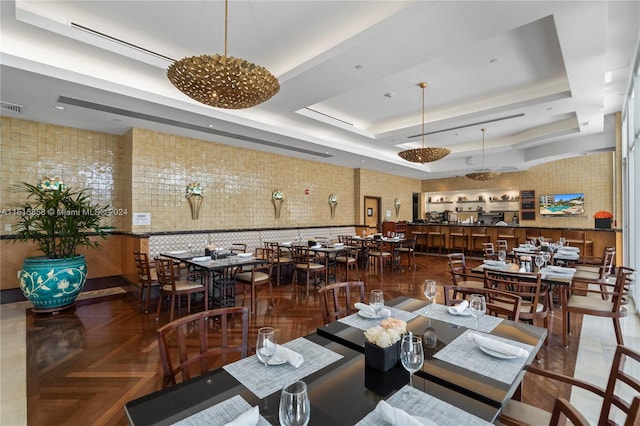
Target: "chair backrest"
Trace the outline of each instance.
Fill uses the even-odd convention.
[[[339,282],[322,287],[319,291],[323,323],[327,324],[349,315],[358,311],[353,304],[357,302],[365,303],[364,282],[357,281],[355,282]]]
[[[605,247],[603,253],[600,271],[600,278],[604,278],[608,275],[612,273],[613,267],[615,260],[615,255],[616,251],[614,247]]]
[[[482,243],[484,255],[485,259],[496,259],[497,255],[494,248],[494,244],[489,242],[484,242],[486,243]]]
[[[134,251],[134,258],[139,279],[141,287],[148,285],[153,281],[152,277],[147,253],[140,252],[138,251]]]
[[[449,229],[450,236],[452,234],[457,234],[464,235],[465,233],[465,228],[461,226],[451,226]]]
[[[244,253],[246,252],[247,244],[241,243],[232,243],[230,249],[231,252],[234,253]]]
[[[483,236],[483,237],[487,235],[487,229],[485,226],[482,226],[478,227],[474,227],[471,232],[472,232],[472,236]]]
[[[175,279],[174,262],[172,259],[164,258],[155,258],[155,262],[158,282],[159,282],[161,286],[170,286],[174,292],[175,290]]]
[[[562,230],[561,232],[561,236],[564,237],[567,243],[582,244],[585,240],[585,231],[569,230]]]
[[[496,240],[496,251],[500,251],[503,250],[506,252],[508,252],[508,245],[507,240],[506,240],[498,239],[500,240]]]
[[[482,289],[469,287],[451,286],[444,286],[445,305],[450,306],[458,303],[463,300],[470,300],[472,294],[481,294],[485,296],[487,314],[516,321],[518,320],[521,306],[521,297],[508,292],[487,288]]]
[[[236,360],[246,357],[248,353],[248,333],[249,309],[244,307],[233,307],[210,310],[194,314],[173,321],[156,330],[164,376],[164,387],[177,383],[176,378],[186,381],[193,375],[198,375]]]
[[[451,274],[467,274],[466,262],[464,253],[451,253],[447,255],[448,259],[448,263],[449,269]]]
[[[547,290],[546,285],[542,285],[540,273],[530,273],[508,272],[507,271],[484,268],[484,284],[486,288],[491,288],[510,293],[519,296],[522,300],[520,312],[520,317],[531,318],[535,316],[545,317],[548,313],[547,294]],[[543,306],[543,310],[538,310],[539,305]]]
[[[640,397],[635,397],[631,403],[629,412],[627,414],[627,418],[623,426],[636,426],[640,425]]]
[[[611,294],[612,312],[619,312],[625,297],[625,288],[634,282],[634,277],[635,271],[634,269],[622,266],[617,267],[616,279],[613,291]]]
[[[637,372],[640,367],[640,353],[622,345],[618,345],[616,348],[608,381],[603,398],[603,403],[598,424],[601,425],[614,424],[608,420],[612,412],[612,406],[616,407],[627,415],[627,421],[624,425],[631,424],[638,425],[634,422],[638,419],[638,401],[629,402],[630,398],[624,399],[622,395],[622,391],[631,391],[630,395],[640,395],[640,380],[634,372]]]
[[[579,412],[564,398],[557,398],[554,405],[550,422],[549,423],[550,426],[565,424],[566,420],[569,420],[571,425],[576,426],[590,426],[588,420]]]
[[[294,262],[298,264],[306,264],[310,263],[316,259],[316,254],[306,246],[297,245],[291,248],[292,256]]]
[[[502,228],[498,228],[498,237],[504,236],[508,236],[511,237],[515,236],[515,228],[511,227],[500,227]]]

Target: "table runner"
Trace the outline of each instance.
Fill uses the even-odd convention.
[[[225,365],[223,368],[260,399],[282,389],[285,385],[303,378],[329,365],[343,357],[339,354],[301,337],[281,345],[301,354],[304,359],[303,364],[296,369],[288,363],[277,365],[269,365],[265,376],[264,366],[255,355],[245,358],[233,363]]]
[[[240,396],[235,396],[206,409],[195,414],[174,424],[180,426],[192,426],[209,425],[214,426],[218,425],[222,426],[234,420],[243,413],[253,407]],[[257,426],[267,426],[272,425],[264,417],[260,416]]]
[[[338,321],[350,326],[363,330],[367,330],[372,327],[379,325],[384,318],[366,318],[361,316],[357,313],[356,313],[340,319]],[[390,318],[395,318],[407,322],[416,317],[415,313],[410,312],[388,306],[384,307],[390,311]]]
[[[475,330],[475,318],[470,315],[466,316],[460,315],[453,315],[448,312],[448,305],[431,304],[431,310],[428,308],[421,308],[413,313],[423,316]],[[489,333],[504,320],[501,318],[488,315],[485,315],[478,320],[479,327],[479,331]]]
[[[413,416],[423,417],[432,421],[440,426],[477,425],[490,425],[492,424],[450,404],[416,389],[413,390],[417,395],[414,400],[405,397],[410,388],[406,385],[386,401],[394,407],[401,409]],[[372,411],[355,425],[360,426],[385,426],[389,424],[374,411]]]
[[[433,356],[436,358],[471,371],[510,385],[521,371],[527,359],[526,357],[520,357],[509,359],[497,358],[484,353],[477,345],[474,341],[467,336],[473,330],[467,330]],[[535,346],[491,335],[490,338],[522,348],[532,352]]]

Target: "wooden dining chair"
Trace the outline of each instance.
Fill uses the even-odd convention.
[[[484,286],[513,294],[518,296],[522,299],[519,320],[536,325],[542,320],[543,326],[549,331],[545,340],[545,345],[548,344],[549,334],[550,333],[549,326],[550,296],[546,285],[541,282],[541,274],[537,273],[530,273],[510,272],[496,269],[484,268]]]
[[[581,256],[580,263],[575,265],[576,272],[574,275],[574,282],[580,282],[588,284],[595,281],[605,279],[613,273],[616,251],[614,247],[605,247],[603,251],[602,257],[585,257]],[[601,284],[599,289],[603,292],[601,296],[605,301],[607,297],[606,290],[606,286]]]
[[[230,247],[230,252],[233,253],[246,253],[247,248],[247,244],[243,243],[232,243]]]
[[[204,310],[208,310],[208,286],[206,285],[205,272],[196,271],[186,273],[183,280],[176,272],[177,267],[175,263],[172,259],[162,258],[156,258],[155,262],[158,279],[160,286],[160,296],[157,309],[156,318],[159,318],[162,305],[163,296],[170,296],[170,302],[169,308],[170,314],[170,321],[173,321],[174,316],[174,312],[179,306],[181,296],[187,296],[187,313],[191,313],[191,294],[203,293],[204,305]]]
[[[136,251],[134,251],[134,259],[138,276],[140,288],[139,293],[139,299],[138,306],[142,308],[143,295],[146,289],[146,301],[144,307],[144,313],[149,313],[150,299],[152,288],[157,287],[161,284],[157,281],[157,274],[155,273],[155,269],[150,266],[147,253]]]
[[[452,284],[459,287],[484,288],[484,281],[483,277],[473,274],[468,270],[464,253],[451,253],[447,255],[448,259],[448,263]]]
[[[519,243],[518,238],[516,234],[516,229],[512,227],[497,227],[497,240],[505,240],[511,243],[511,247],[517,247]]]
[[[464,226],[449,226],[449,246],[450,250],[454,251],[461,250],[463,253],[467,251],[468,247],[468,240],[469,238]]]
[[[319,291],[321,309],[324,325],[352,314],[359,310],[353,306],[355,302],[365,303],[364,282],[358,281],[352,281],[350,282],[339,282],[322,287]]]
[[[444,286],[444,295],[445,305],[452,306],[457,304],[464,300],[470,301],[472,294],[480,294],[485,296],[487,314],[493,316],[505,318],[513,321],[517,321],[520,313],[521,297],[511,293],[488,288],[477,288],[453,286]]]
[[[619,266],[617,270],[615,283],[609,284],[599,283],[606,287],[606,301],[599,297],[603,294],[602,290],[589,287],[580,290],[581,294],[575,294],[572,287],[564,288],[561,294],[563,310],[562,322],[563,328],[563,346],[568,348],[568,336],[570,332],[570,320],[571,314],[583,314],[611,318],[613,323],[616,340],[619,345],[623,345],[624,341],[620,325],[620,318],[627,316],[628,312],[627,308],[621,304],[625,296],[625,290],[627,286],[634,281],[635,270],[624,266]]]
[[[437,248],[440,255],[446,247],[445,245],[446,237],[441,226],[430,225],[428,228],[427,237],[427,247],[426,249],[428,255],[429,251],[429,248]]]
[[[176,384],[179,378],[182,382],[189,380],[192,376],[199,375],[211,370],[246,357],[248,353],[248,336],[249,310],[244,307],[229,307],[205,311],[180,318],[165,325],[157,330],[157,336],[164,378],[163,387]]]
[[[587,397],[595,401],[601,399],[599,418],[594,424],[605,425],[622,424],[619,417],[613,418],[616,413],[626,417],[624,421],[625,426],[638,425],[638,407],[640,403],[636,395],[640,395],[640,381],[634,374],[640,367],[640,353],[619,344],[616,348],[606,389],[576,378],[533,366],[528,366],[527,375],[533,374],[580,388],[585,391],[590,392]],[[525,403],[511,399],[503,410],[499,420],[501,424],[512,426],[529,425],[557,425],[558,423],[552,421],[553,414]],[[628,389],[631,396],[625,399],[619,389]]]
[[[314,278],[314,282],[317,282],[318,277],[326,276],[328,271],[325,257],[320,258],[312,251],[308,247],[302,246],[294,246],[292,249],[292,254],[294,265],[294,273],[293,286],[297,284],[300,275],[304,274],[306,279],[306,290],[305,294],[309,295],[310,283],[311,278]]]
[[[258,287],[268,285],[271,301],[271,306],[275,306],[275,302],[272,285],[272,276],[275,254],[273,249],[269,248],[256,248],[255,253],[255,258],[266,260],[266,264],[254,266],[250,270],[246,271],[237,272],[234,277],[236,284],[241,286],[250,288],[250,298],[251,314],[257,314],[257,295]],[[244,297],[243,304],[244,306]]]
[[[373,260],[369,264],[374,266],[374,270],[379,267],[380,274],[382,274],[386,262],[393,259],[392,253],[381,240],[371,240],[368,245],[368,255],[370,260]]]
[[[565,238],[565,243],[569,246],[579,247],[581,256],[586,256],[593,255],[592,251],[593,247],[593,241],[586,239],[586,231],[570,230],[561,230],[561,237]]]
[[[497,260],[497,254],[495,250],[494,244],[490,242],[484,242],[486,243],[482,243],[483,253],[485,259],[490,260]]]
[[[482,250],[483,246],[478,246],[478,243],[486,243],[490,242],[490,238],[487,232],[487,227],[483,226],[479,226],[477,227],[472,227],[470,238],[470,245],[469,250],[470,252],[478,250]]]
[[[280,283],[284,273],[286,272],[288,276],[288,271],[292,268],[294,264],[290,249],[290,248],[281,246],[279,242],[265,242],[265,248],[269,248],[273,250],[273,268],[276,272],[276,286],[280,286]]]
[[[415,250],[417,239],[417,235],[413,235],[406,241],[400,244],[397,250],[401,258],[406,255],[407,259],[407,264],[410,269],[413,264],[414,270],[417,266],[416,263],[415,254]]]
[[[565,424],[568,420],[572,426],[590,426],[589,422],[576,408],[571,405],[569,401],[564,398],[557,398],[554,405],[549,425],[556,425]]]
[[[343,266],[345,270],[345,281],[349,281],[349,271],[355,268],[356,275],[357,275],[356,279],[359,279],[358,254],[357,248],[351,247],[346,247],[346,246],[336,254],[335,259],[336,265]]]

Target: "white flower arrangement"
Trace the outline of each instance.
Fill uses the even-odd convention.
[[[198,182],[192,182],[187,185],[186,190],[186,198],[188,198],[195,195],[199,195],[201,196],[204,190],[200,183]]]
[[[68,187],[62,181],[57,178],[51,179],[46,177],[39,183],[38,188],[43,191],[63,191]]]
[[[284,196],[284,195],[279,189],[275,189],[272,193],[272,200],[283,200]]]
[[[397,197],[394,201],[394,206],[400,206],[401,203],[399,199]]]
[[[382,348],[386,348],[399,341],[407,331],[407,325],[405,321],[393,318],[388,318],[381,321],[380,325],[370,328],[364,332],[365,337],[368,342]]]
[[[332,193],[329,195],[328,202],[331,203],[337,203],[338,198],[336,194]]]

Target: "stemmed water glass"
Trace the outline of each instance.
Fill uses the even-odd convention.
[[[486,312],[486,303],[484,295],[476,294],[472,294],[469,307],[471,313],[475,319],[476,325],[476,332],[479,331],[479,318],[483,316]]]
[[[547,251],[546,251],[542,253],[545,268],[547,267],[547,263],[550,261],[551,257],[551,253]]]
[[[542,255],[536,255],[534,260],[537,267],[538,267],[538,271],[540,271],[540,269],[544,263],[544,259]]]
[[[410,373],[410,390],[409,394],[412,398],[414,394],[412,381],[413,375],[415,372],[422,368],[424,361],[424,352],[421,338],[409,333],[408,335],[403,336],[401,344],[401,350],[400,354],[402,365]]]
[[[423,291],[425,296],[428,300],[429,301],[428,310],[432,309],[431,308],[432,303],[434,303],[436,294],[437,294],[437,284],[436,280],[428,279],[424,281],[424,287]]]
[[[302,381],[298,381],[284,387],[281,394],[279,410],[279,416],[280,424],[286,426],[306,426],[310,419],[310,403],[306,383]]]
[[[384,308],[384,296],[382,290],[372,290],[370,294],[370,298],[369,303],[370,307],[373,309],[376,318],[378,318],[382,309]]]
[[[268,363],[274,355],[276,350],[276,337],[274,328],[270,327],[263,327],[258,330],[256,349],[256,354],[259,360],[264,363],[265,367],[265,378],[267,374],[267,367]]]
[[[504,250],[499,250],[498,253],[498,257],[499,261],[503,262],[504,263],[506,259],[506,251]]]

